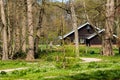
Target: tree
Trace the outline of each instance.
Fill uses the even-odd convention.
[[[1,17],[3,25],[3,53],[2,60],[8,60],[8,46],[7,39],[8,41],[7,36],[7,24],[6,20],[5,11],[4,5],[5,5],[3,0],[0,0],[1,8]]]
[[[75,36],[75,45],[76,49],[75,52],[77,57],[79,57],[79,42],[78,38],[79,40],[78,35],[77,22],[77,20],[74,8],[74,0],[70,0],[70,7],[71,13],[72,25],[75,32],[74,34]]]
[[[41,32],[40,34],[42,26],[42,25],[44,13],[45,4],[45,0],[42,0],[41,9],[40,7],[39,16],[38,26],[36,28],[36,32],[35,41],[34,45],[35,44],[34,46],[36,47],[34,49],[35,53],[38,53],[38,48],[40,37]]]
[[[103,55],[108,55],[106,56],[113,55],[112,41],[113,37],[113,33],[114,19],[114,8],[115,10],[114,5],[114,0],[107,0],[106,9],[106,17],[105,26],[105,30],[102,43],[103,43],[103,46],[102,51]]]
[[[119,50],[119,55],[120,53],[120,14],[119,16],[120,12],[120,7],[119,3],[120,5],[120,0],[115,0],[115,5],[116,3],[115,7],[116,9],[115,20],[116,18],[115,25],[116,25],[115,30],[118,37],[117,41],[117,45]]]
[[[32,6],[33,2],[32,1],[34,0],[27,0],[27,8],[28,12],[27,10],[27,15],[28,23],[27,21],[28,25],[28,50],[26,60],[30,61],[33,60],[34,60],[34,41],[33,28],[33,21],[32,10]]]
[[[21,28],[20,24],[19,20],[20,22],[20,10],[19,10],[21,6],[18,4],[20,4],[20,0],[15,0],[16,4],[15,7],[16,5],[15,10],[16,8],[15,13],[15,53],[21,52],[20,51],[20,44],[21,46],[20,41],[20,28]]]
[[[26,15],[26,0],[21,0],[22,4],[22,5],[21,9],[22,7],[21,13],[22,17],[21,15],[22,19],[21,21],[22,33],[21,40],[22,46],[21,44],[22,48],[22,52],[26,53],[26,48],[27,48],[26,44],[26,40],[27,28],[26,30],[27,26],[26,21],[27,20]]]

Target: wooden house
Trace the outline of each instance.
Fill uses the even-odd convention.
[[[79,26],[78,28],[79,42],[81,44],[86,44],[87,46],[94,45],[101,45],[102,41],[102,38],[99,36],[103,35],[100,33],[102,33],[106,30],[105,29],[101,29],[96,27],[92,27],[88,22],[84,24]],[[65,43],[67,44],[71,43],[75,43],[74,40],[74,30],[66,34],[62,37],[59,39],[64,39]],[[118,36],[114,35],[112,36],[116,37]],[[114,44],[116,42],[114,39]]]

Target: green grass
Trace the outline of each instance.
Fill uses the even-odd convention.
[[[12,68],[23,67],[28,65],[24,62],[20,61],[0,61],[0,70],[5,69]]]
[[[36,57],[40,58],[37,61],[37,62],[16,61],[0,61],[0,69],[14,68],[19,67],[29,67],[29,68],[25,70],[17,71],[17,70],[12,72],[6,73],[0,73],[0,80],[16,80],[20,79],[25,80],[118,80],[120,79],[119,74],[120,76],[120,55],[118,55],[117,50],[118,49],[114,49],[114,50],[116,54],[115,56],[103,56],[99,54],[100,52],[100,48],[92,48],[94,47],[86,48],[85,46],[80,46],[80,57],[84,57],[99,58],[103,60],[100,62],[94,62],[86,63],[82,61],[82,60],[75,57],[74,50],[74,46],[69,45],[69,46],[64,45],[66,46],[62,47],[55,47],[52,49],[47,48],[47,52],[45,48],[39,51],[40,53],[40,55]],[[66,66],[65,67],[65,68],[62,67]],[[30,63],[32,64],[27,64]],[[87,48],[87,52],[86,51]],[[64,56],[65,54],[65,58]],[[34,64],[35,63],[37,64]]]
[[[8,61],[0,61],[0,70],[9,69],[16,68],[27,67],[31,67],[36,65],[38,64],[33,64],[36,62],[27,62],[23,60],[10,60]]]

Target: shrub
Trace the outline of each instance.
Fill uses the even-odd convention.
[[[0,73],[1,75],[5,75],[8,74],[4,71],[1,71]]]
[[[90,80],[90,76],[88,74],[84,73],[81,73],[73,76],[71,76],[72,80]]]
[[[27,71],[26,73],[26,70],[22,70],[20,71],[16,70],[11,73],[17,76],[21,76],[26,75]]]
[[[68,77],[72,78],[72,80],[119,80],[120,78],[119,74],[120,76],[120,70],[118,69],[115,70],[107,70],[101,71],[103,70],[92,71],[94,72],[81,73],[71,76]],[[63,78],[63,80],[64,80],[64,79]]]
[[[17,52],[13,55],[12,59],[13,58],[14,59],[25,59],[26,57],[26,53],[25,53],[21,51]]]

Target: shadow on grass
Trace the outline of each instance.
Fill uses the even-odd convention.
[[[119,74],[120,76],[120,69],[116,69],[114,70],[103,70],[105,71],[99,70],[91,72],[81,73],[80,73],[70,76],[59,76],[54,78],[42,79],[45,80],[119,80],[120,78]]]

